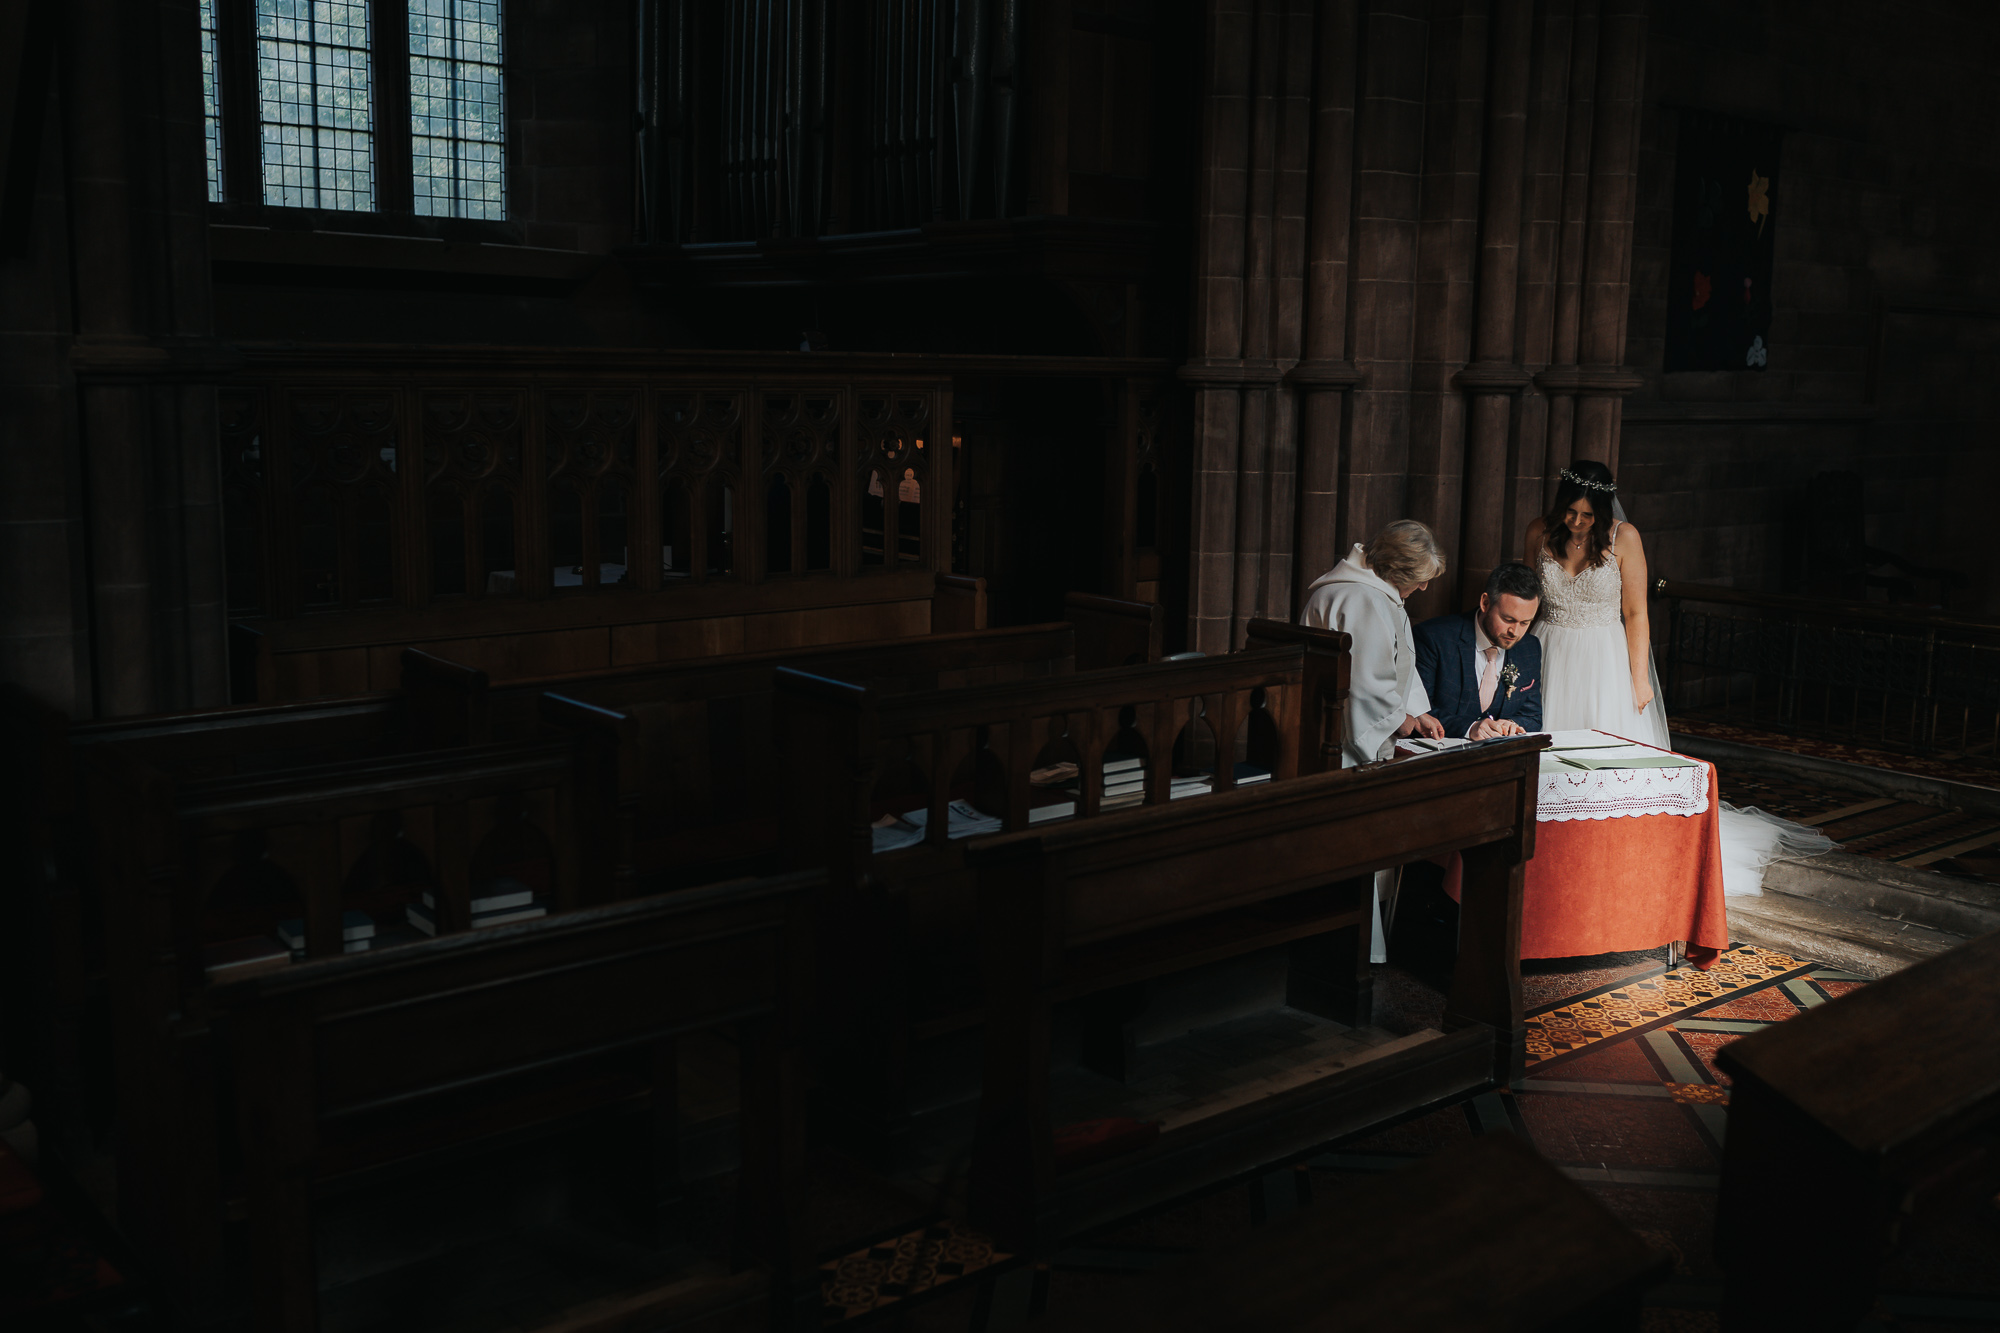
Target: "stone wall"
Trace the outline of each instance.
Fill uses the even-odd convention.
[[[1196,390],[1191,641],[1208,652],[1235,646],[1250,616],[1292,617],[1308,583],[1392,518],[1414,517],[1431,524],[1446,549],[1450,572],[1411,602],[1419,617],[1464,604],[1496,563],[1516,555],[1551,475],[1577,456],[1618,463],[1620,398],[1638,382],[1623,366],[1638,128],[1647,32],[1644,0],[1303,0],[1267,4],[1210,0],[1191,354],[1181,377]]]
[[[2000,588],[1984,513],[2000,481],[1992,374],[2000,347],[2000,250],[1990,244],[2000,167],[2000,91],[1987,62],[2000,42],[2000,10],[1968,0],[1912,7],[1799,0],[1209,0],[1194,313],[1184,379],[1195,391],[1191,642],[1211,652],[1235,644],[1249,615],[1293,615],[1309,581],[1391,517],[1426,520],[1444,543],[1452,572],[1411,604],[1418,617],[1469,603],[1493,563],[1519,554],[1523,533],[1572,457],[1611,465],[1657,575],[1770,590],[1807,591],[1805,482],[1815,474],[1846,469],[1865,479],[1867,542],[1964,576],[1946,603],[1965,612],[2000,612]],[[1682,107],[1783,125],[1770,362],[1763,371],[1662,374],[1677,129]]]
[[[195,6],[182,0],[123,6],[114,0],[77,0],[26,26],[20,81],[0,91],[15,100],[16,125],[39,123],[43,132],[11,143],[6,252],[0,259],[0,349],[4,349],[5,411],[0,457],[0,680],[17,682],[42,702],[76,716],[162,711],[226,700],[223,588],[201,155],[200,73],[193,61],[162,62],[159,51],[196,49]]]
[[[1801,515],[1806,480],[1818,471],[1853,470],[1865,478],[1868,540],[1920,564],[1954,567],[1968,580],[1946,603],[1961,612],[2000,613],[2000,579],[1990,533],[1992,498],[2000,487],[2000,405],[1993,397],[2000,341],[2000,250],[1993,243],[2000,192],[2000,91],[1989,62],[2000,41],[2000,10],[1973,0],[1912,7],[1847,0],[1661,4],[1653,20],[1651,74],[1641,132],[1640,187],[1627,358],[1645,382],[1627,403],[1621,482],[1662,574],[1766,590],[1803,590]],[[1778,229],[1770,360],[1764,372],[1661,373],[1678,107],[1716,111],[1786,126],[1773,219]]]

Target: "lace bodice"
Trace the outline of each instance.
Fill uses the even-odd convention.
[[[1583,568],[1573,579],[1544,548],[1540,561],[1544,592],[1540,618],[1548,624],[1567,629],[1578,629],[1617,626],[1622,623],[1622,579],[1615,549],[1607,550],[1603,564]]]

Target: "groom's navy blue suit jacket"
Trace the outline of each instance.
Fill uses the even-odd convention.
[[[1491,707],[1480,709],[1474,615],[1469,612],[1436,617],[1413,627],[1417,667],[1432,706],[1432,712],[1449,736],[1464,737],[1482,715],[1508,719],[1530,732],[1541,729],[1541,646],[1535,635],[1525,635],[1502,657],[1502,675],[1509,664],[1518,669],[1511,695],[1504,687],[1496,687]]]

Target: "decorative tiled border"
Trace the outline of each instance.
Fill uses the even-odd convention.
[[[1689,965],[1659,975],[1632,979],[1596,994],[1562,1004],[1527,1018],[1526,1062],[1532,1067],[1576,1054],[1596,1043],[1661,1024],[1806,971],[1816,965],[1767,949],[1745,945],[1724,952],[1712,968],[1704,972]]]
[[[823,1322],[831,1324],[846,1321],[1004,1262],[1013,1256],[998,1250],[988,1238],[948,1218],[885,1240],[822,1264]]]

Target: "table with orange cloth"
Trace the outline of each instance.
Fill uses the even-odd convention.
[[[1686,942],[1689,961],[1705,971],[1729,944],[1719,836],[1719,801],[1714,767],[1702,761],[1699,768],[1583,771],[1569,768],[1544,753],[1534,855],[1526,866],[1521,947],[1522,958],[1572,957],[1655,948],[1677,941]],[[1446,892],[1457,901],[1461,868],[1455,854],[1447,866]]]

